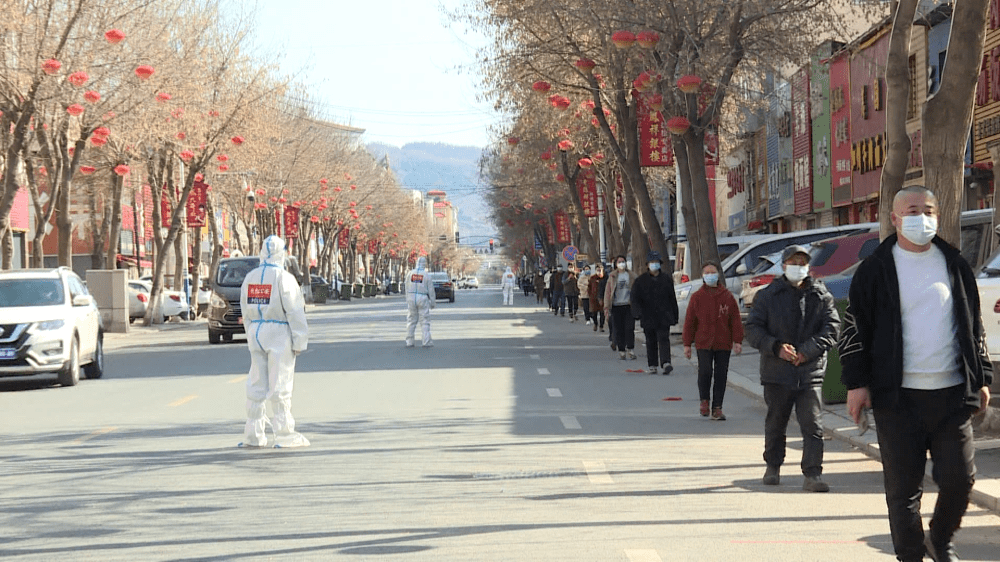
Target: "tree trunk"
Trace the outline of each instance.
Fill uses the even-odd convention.
[[[707,172],[705,162],[704,139],[704,129],[699,129],[695,132],[690,132],[686,135],[684,144],[688,157],[688,164],[693,195],[693,202],[696,219],[697,236],[700,248],[700,262],[692,263],[691,275],[694,279],[696,270],[700,271],[702,264],[708,261],[720,262],[719,257],[714,217],[714,211],[709,194],[709,189],[714,189],[714,185],[710,187],[707,180]]]
[[[902,188],[909,159],[910,141],[906,126],[907,122],[908,102],[911,94],[908,58],[914,17],[918,0],[903,0],[898,6],[894,19],[890,40],[886,74],[886,129],[888,149],[881,177],[879,214],[880,228],[880,239],[884,240],[895,231],[890,220],[893,196]]]
[[[111,217],[108,234],[107,260],[106,265],[107,269],[113,270],[117,268],[117,259],[121,229],[121,204],[124,179],[116,174],[114,174],[112,184],[112,192],[107,201],[111,208],[105,208],[105,215]]]
[[[964,0],[955,3],[948,49],[948,60],[941,77],[941,86],[937,93],[928,100],[924,111],[922,149],[926,187],[937,195],[939,207],[939,235],[956,247],[961,247],[960,225],[965,149],[972,124],[974,95],[984,46],[988,0]]]
[[[0,240],[2,240],[2,260],[2,264],[0,264],[0,269],[5,270],[9,270],[13,269],[13,247],[12,228],[9,224],[0,234]]]
[[[91,266],[95,269],[105,269],[105,261],[106,255],[104,251],[104,232],[110,230],[110,217],[106,211],[99,218],[98,211],[97,198],[98,196],[95,190],[91,190],[87,198],[90,217],[89,221],[91,233]]]
[[[690,280],[700,279],[703,261],[702,246],[697,225],[695,210],[693,203],[694,197],[693,185],[691,179],[691,169],[689,165],[690,160],[686,149],[686,145],[680,136],[674,135],[672,137],[676,161],[679,186],[681,190],[681,210],[685,220],[686,232],[686,241],[690,266]]]

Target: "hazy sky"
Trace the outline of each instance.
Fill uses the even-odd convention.
[[[399,146],[416,140],[485,147],[488,137],[487,126],[497,119],[487,104],[476,102],[477,82],[474,52],[486,39],[448,22],[441,6],[453,10],[463,5],[465,0],[260,0],[256,42],[261,48],[281,54],[282,71],[299,75],[298,81],[307,85],[321,113],[330,120],[366,129],[365,142],[379,141]]]

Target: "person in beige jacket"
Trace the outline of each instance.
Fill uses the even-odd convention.
[[[589,288],[589,282],[592,271],[590,265],[585,265],[579,275],[578,284],[580,303],[580,309],[582,307],[587,326],[591,324],[590,300],[588,292]]]
[[[636,276],[628,270],[625,256],[620,255],[615,258],[615,268],[610,275],[605,291],[604,302],[606,316],[610,319],[610,325],[612,333],[612,348],[619,352],[619,358],[623,360],[627,357],[632,360],[637,359],[634,352],[635,340],[635,320],[632,314],[631,305],[631,288]]]

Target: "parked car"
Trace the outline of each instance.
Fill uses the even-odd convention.
[[[145,286],[136,281],[130,281],[127,286],[129,302],[129,322],[132,323],[137,319],[144,318],[146,313],[149,301],[149,292]]]
[[[738,300],[742,310],[750,311],[755,295],[775,279],[783,274],[783,268],[781,258],[783,251],[779,251],[759,258],[759,263],[743,281]],[[812,255],[812,247],[809,243],[802,246]]]
[[[235,334],[245,334],[241,308],[240,293],[245,276],[260,264],[259,256],[240,256],[220,260],[216,276],[210,280],[211,296],[208,311],[208,341],[214,345],[222,340],[230,342]],[[285,269],[299,280],[303,278],[293,257],[289,256],[285,260]]]
[[[167,289],[162,289],[162,308],[163,320],[166,321],[176,316],[185,319],[189,319],[190,308],[187,303],[186,296],[183,292]],[[130,280],[128,284],[131,292],[133,290],[144,293],[148,307],[149,301],[152,290],[152,283],[149,281],[137,280]]]
[[[479,284],[477,277],[469,277],[465,279],[464,288],[471,289],[479,289]]]
[[[454,286],[448,274],[441,272],[435,272],[430,274],[434,286],[435,294],[435,300],[447,299],[451,302],[455,302],[455,295]]]
[[[675,284],[684,283],[690,281],[691,269],[689,244],[685,241],[677,242],[676,255],[670,256],[670,261],[673,267],[673,279]],[[717,242],[720,260],[725,261],[729,256],[750,243],[773,236],[768,234],[753,234],[736,236],[718,237]]]
[[[211,296],[211,292],[208,281],[201,277],[201,286],[197,292],[197,305],[195,309],[191,311],[191,316],[184,314],[178,315],[182,318],[186,320],[194,316],[204,314],[208,307]],[[152,283],[152,275],[144,275],[138,279],[145,282],[151,287]],[[193,287],[193,276],[188,275],[187,280],[190,287]],[[179,294],[184,294],[183,291],[173,291]]]
[[[102,319],[94,299],[88,292],[82,280],[70,268],[60,267],[55,269],[34,269],[0,272],[0,372],[0,377],[30,376],[39,374],[56,373],[61,386],[74,386],[79,382],[81,365],[88,380],[102,377],[104,367]]]

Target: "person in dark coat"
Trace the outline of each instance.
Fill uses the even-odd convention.
[[[545,297],[545,288],[544,273],[540,271],[536,273],[534,280],[534,287],[536,295],[536,303],[540,305]]]
[[[994,371],[987,351],[978,288],[974,273],[958,249],[937,236],[938,198],[920,185],[900,190],[894,198],[891,220],[898,233],[888,236],[858,268],[851,284],[843,334],[838,346],[842,365],[841,379],[848,390],[847,407],[855,422],[860,422],[863,408],[872,407],[880,451],[891,534],[897,559],[904,561],[924,560],[925,550],[934,561],[957,560],[951,541],[967,509],[976,473],[972,415],[987,408]],[[920,505],[928,451],[933,462],[932,477],[939,490],[928,532],[924,533]]]
[[[563,284],[564,272],[561,265],[558,265],[555,271],[550,278],[550,292],[552,296],[551,304],[554,315],[559,315],[560,311],[565,317],[565,296]]]
[[[785,249],[782,256],[784,275],[777,278],[756,296],[746,326],[747,341],[760,352],[760,374],[767,411],[765,422],[765,446],[764,457],[767,467],[763,480],[765,485],[777,485],[780,481],[780,467],[784,461],[787,424],[794,406],[803,439],[801,468],[805,477],[803,490],[815,492],[826,492],[830,487],[821,479],[823,452],[823,430],[820,422],[821,404],[821,388],[826,369],[827,352],[837,341],[840,320],[832,296],[822,283],[808,276],[809,252],[801,246],[793,245]]]
[[[647,255],[648,271],[638,276],[633,284],[631,292],[631,304],[633,316],[639,320],[646,338],[647,363],[650,373],[656,374],[661,367],[663,375],[669,375],[673,369],[671,360],[669,334],[671,326],[678,323],[679,314],[673,282],[670,275],[661,271],[662,263],[661,255],[655,251],[650,251]]]
[[[599,331],[604,332],[605,318],[603,297],[607,279],[604,273],[604,267],[600,262],[595,265],[595,273],[588,278],[588,291],[590,311],[593,322],[593,331]]]

